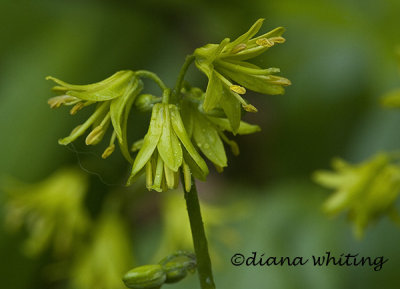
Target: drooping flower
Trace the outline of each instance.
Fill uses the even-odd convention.
[[[24,184],[12,181],[2,187],[6,194],[5,213],[5,221],[7,226],[11,229],[15,230],[25,227],[29,235],[23,247],[28,255],[35,256],[49,248],[53,249],[54,255],[58,257],[63,256],[71,251],[77,238],[86,232],[89,224],[89,219],[85,210],[83,201],[88,187],[88,179],[77,169],[67,168],[69,169],[60,169],[51,176],[40,183],[32,184]]]
[[[225,38],[220,44],[209,44],[195,50],[194,54],[196,58],[195,63],[198,68],[208,77],[208,84],[203,105],[205,111],[209,111],[216,107],[221,107],[231,123],[232,129],[236,133],[240,125],[241,113],[240,104],[246,111],[253,112],[257,112],[256,108],[244,100],[241,95],[245,94],[247,89],[266,94],[284,94],[284,87],[291,84],[289,80],[273,74],[281,71],[277,68],[273,68],[263,69],[253,64],[246,61],[261,54],[277,43],[282,43],[286,41],[282,36],[285,28],[279,27],[258,37],[254,37],[261,27],[264,19],[259,19],[247,32],[231,42],[229,38]]]
[[[163,191],[177,187],[179,183],[179,170],[181,167],[185,178],[185,188],[190,191],[191,183],[191,173],[198,179],[204,180],[208,173],[208,167],[191,142],[183,124],[177,105],[162,103],[158,103],[153,106],[151,119],[148,131],[143,140],[140,144],[140,148],[133,164],[131,175],[128,181],[128,185],[139,175],[144,172],[146,173],[146,183],[148,190],[153,189],[157,191]]]
[[[385,154],[378,154],[372,158],[358,165],[351,165],[340,159],[334,159],[332,165],[336,172],[324,171],[319,171],[315,172],[313,177],[314,181],[323,186],[337,190],[324,204],[324,210],[329,214],[336,214],[342,211],[347,211],[349,219],[354,223],[356,236],[361,237],[368,225],[384,215],[396,216],[394,204],[400,192],[400,166],[391,163],[391,159],[389,155]]]
[[[51,108],[57,108],[62,105],[73,106],[70,111],[72,115],[81,109],[92,104],[96,104],[96,108],[92,115],[82,124],[78,126],[72,131],[68,137],[59,140],[60,144],[65,145],[69,144],[87,131],[92,126],[91,132],[86,136],[86,145],[97,145],[102,139],[111,123],[113,127],[113,131],[109,145],[105,150],[102,157],[106,158],[115,150],[115,140],[117,139],[122,152],[124,156],[128,161],[132,161],[127,145],[126,130],[128,115],[137,95],[141,92],[143,85],[142,81],[136,77],[134,72],[129,70],[124,70],[116,73],[110,77],[97,83],[86,85],[72,85],[52,77],[47,77],[48,80],[52,80],[59,85],[52,88],[54,91],[63,95],[50,98],[48,102]]]

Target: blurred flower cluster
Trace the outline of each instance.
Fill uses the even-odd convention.
[[[131,240],[125,223],[120,214],[119,206],[109,197],[104,203],[105,208],[98,218],[94,219],[90,217],[84,201],[88,189],[89,181],[86,176],[81,170],[73,168],[66,168],[57,171],[42,182],[35,184],[23,184],[14,180],[9,180],[2,186],[6,195],[5,206],[5,222],[8,228],[13,231],[24,228],[27,234],[23,252],[32,257],[36,257],[47,252],[51,249],[53,253],[51,258],[53,265],[47,275],[50,282],[56,279],[65,280],[72,289],[86,289],[93,288],[106,289],[123,288],[121,277],[125,271],[133,265],[133,257],[126,252],[131,252]]]
[[[332,163],[333,171],[319,171],[315,172],[313,177],[315,182],[330,189],[334,189],[335,193],[324,203],[324,210],[329,214],[336,214],[347,210],[350,221],[354,223],[355,233],[357,237],[362,237],[367,226],[385,215],[391,216],[394,220],[398,219],[395,207],[395,203],[400,193],[400,166],[393,163],[393,159],[390,155],[381,153],[364,162],[357,165],[351,165],[340,159],[334,159]]]

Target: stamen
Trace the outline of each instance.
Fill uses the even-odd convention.
[[[105,132],[103,127],[104,126],[100,125],[96,127],[87,135],[87,136],[85,140],[86,145],[94,145],[98,143],[102,138]]]
[[[272,37],[268,39],[274,43],[278,43],[280,44],[285,42],[286,40],[286,39],[280,36],[276,37]]]
[[[239,94],[244,94],[246,93],[246,89],[244,87],[237,85],[232,85],[231,84],[230,89],[233,91]]]
[[[271,39],[263,38],[259,38],[261,39],[257,39],[256,42],[257,45],[265,47],[272,47],[274,44],[275,43],[269,40]]]
[[[241,43],[237,45],[233,48],[232,47],[231,54],[235,54],[247,48],[247,45],[245,43]]]
[[[153,184],[152,170],[152,166],[151,161],[150,159],[146,164],[146,186],[148,190],[150,190]]]
[[[183,160],[183,167],[184,183],[185,191],[188,192],[191,190],[192,182],[190,169],[188,165]]]
[[[291,81],[288,79],[283,77],[272,75],[270,75],[266,77],[268,82],[274,84],[282,85],[286,86],[291,85]]]
[[[108,146],[104,151],[102,155],[102,158],[105,159],[109,157],[114,151],[115,150],[115,146],[116,145],[112,144]]]
[[[82,102],[78,102],[80,103],[75,104],[70,111],[70,114],[73,115],[75,114],[85,106],[86,105]]]
[[[258,112],[258,109],[252,105],[250,104],[246,104],[241,106],[245,109],[243,110],[246,110],[247,112],[251,112],[255,113],[253,112]]]
[[[173,189],[175,186],[175,182],[174,173],[164,162],[164,170],[167,187],[170,189]]]

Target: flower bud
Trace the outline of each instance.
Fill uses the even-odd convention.
[[[166,280],[166,274],[160,265],[146,265],[137,267],[127,272],[123,278],[124,283],[128,288],[137,289],[158,289],[163,285]]]
[[[135,105],[137,109],[144,112],[145,111],[151,110],[154,104],[160,100],[160,98],[150,94],[143,94],[139,96],[138,96],[135,102]]]

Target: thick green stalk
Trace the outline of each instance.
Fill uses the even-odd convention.
[[[215,286],[212,273],[211,262],[208,249],[208,245],[201,214],[199,201],[196,187],[194,179],[192,177],[192,185],[190,191],[188,192],[185,191],[185,197],[192,235],[194,247],[195,252],[197,260],[197,267],[200,284],[202,289],[215,289]]]

